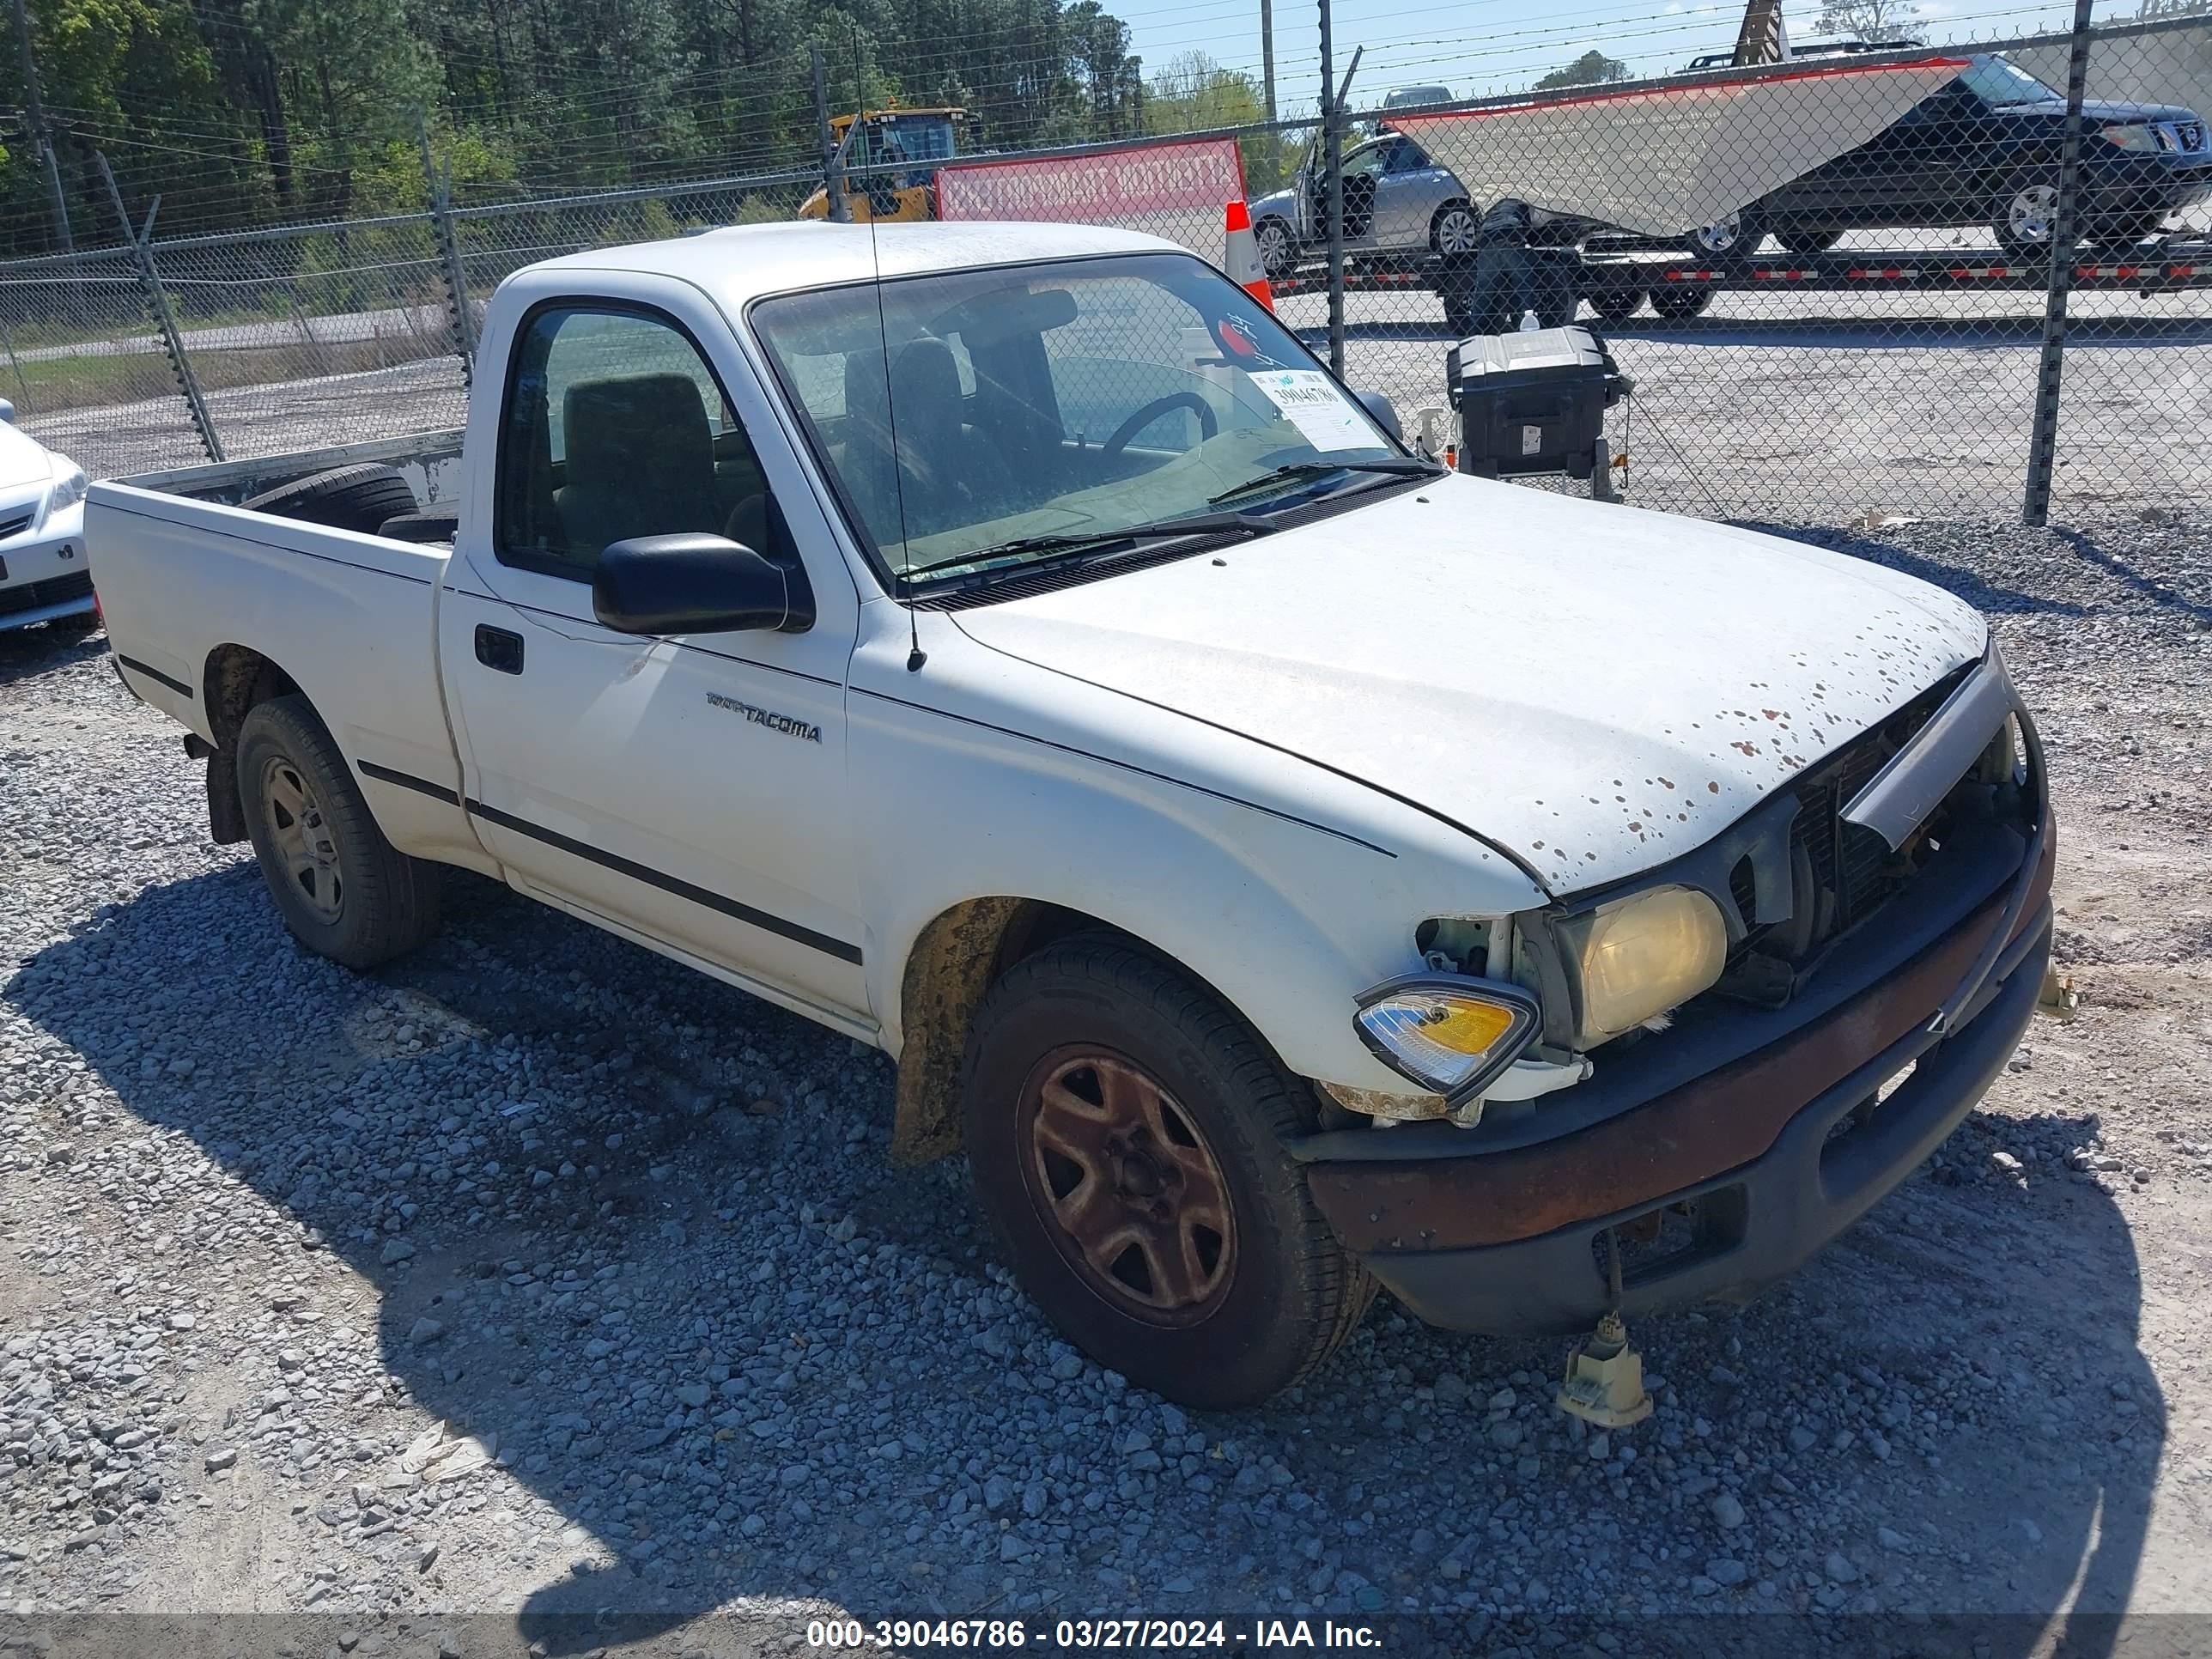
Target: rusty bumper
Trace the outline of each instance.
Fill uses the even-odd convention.
[[[1344,1243],[1417,1315],[1443,1328],[1503,1334],[1575,1331],[1604,1310],[1607,1291],[1596,1242],[1610,1227],[1659,1246],[1626,1256],[1624,1309],[1632,1314],[1711,1298],[1738,1299],[1793,1269],[1905,1177],[1955,1127],[1999,1073],[2032,1013],[2049,956],[2052,837],[2045,836],[2022,902],[1998,892],[1902,966],[1811,1024],[1617,1115],[1551,1139],[1459,1156],[1317,1159],[1306,1169],[1314,1198]],[[1969,976],[1999,927],[2008,933],[1994,969],[1953,1028],[1941,1037],[1929,1029],[1932,1015]],[[1912,1073],[1874,1105],[1874,1097],[1910,1066]]]

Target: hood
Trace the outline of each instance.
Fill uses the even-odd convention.
[[[1255,223],[1264,214],[1271,213],[1279,217],[1294,216],[1298,196],[1296,184],[1271,191],[1251,200],[1249,205],[1249,213]]]
[[[52,456],[42,446],[11,423],[0,422],[0,489],[15,489],[33,483],[45,483],[52,474]]]
[[[2171,105],[2087,100],[2083,106],[2084,125],[2093,131],[2099,125],[2198,122],[2202,118],[2188,108]],[[2004,106],[2000,112],[2007,114],[2024,113],[2063,119],[2067,111],[2063,96],[2029,104]]]
[[[1970,606],[1919,580],[1839,554],[1727,526],[1455,477],[1230,549],[955,614],[966,633],[1000,652],[1253,738],[1405,799],[1515,854],[1558,896],[1635,874],[1699,846],[1803,769],[1986,648],[1985,625]]]

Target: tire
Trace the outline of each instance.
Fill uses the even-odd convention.
[[[1748,208],[1693,231],[1681,239],[1680,248],[1692,256],[1718,264],[1730,264],[1747,261],[1756,252],[1766,235],[1763,216],[1756,209]]]
[[[1263,217],[1255,228],[1255,242],[1264,271],[1271,281],[1286,277],[1293,272],[1298,261],[1297,239],[1289,225],[1279,218],[1271,216]]]
[[[2108,222],[2095,228],[2088,238],[2097,245],[2119,251],[2128,250],[2160,234],[2164,227],[2164,215],[2138,216]]]
[[[1814,230],[1799,228],[1778,229],[1773,233],[1777,242],[1787,252],[1804,256],[1816,255],[1831,250],[1841,238],[1841,230]]]
[[[1642,289],[1608,289],[1595,292],[1587,296],[1594,315],[1610,324],[1620,324],[1632,317],[1643,304],[1645,295]]]
[[[1436,253],[1450,256],[1472,256],[1475,250],[1480,220],[1470,203],[1448,203],[1434,216],[1430,230],[1429,246]]]
[[[386,538],[422,544],[450,544],[456,538],[459,506],[449,501],[402,514],[385,520],[379,527],[377,533]]]
[[[89,611],[50,620],[46,626],[51,633],[74,638],[84,636],[100,629],[103,624],[98,612]]]
[[[1992,229],[1999,246],[2014,259],[2048,261],[2059,189],[2055,184],[2030,179],[2019,181],[2000,196],[1992,209]]]
[[[1674,288],[1653,290],[1650,298],[1653,309],[1659,317],[1670,319],[1688,319],[1700,315],[1710,307],[1714,291],[1711,288],[1699,285],[1683,285]]]
[[[1192,1407],[1222,1410],[1255,1404],[1308,1376],[1357,1328],[1374,1284],[1333,1236],[1283,1140],[1310,1127],[1310,1096],[1230,1009],[1173,968],[1112,938],[1079,935],[1014,965],[988,994],[971,1034],[963,1081],[964,1128],[976,1192],[1018,1282],[1072,1343],[1134,1382]],[[1089,1189],[1089,1249],[1058,1213]],[[1061,1147],[1097,1158],[1087,1164]]]
[[[385,838],[335,744],[307,699],[295,694],[258,704],[248,712],[236,740],[238,789],[251,841],[272,896],[289,930],[307,948],[356,970],[367,970],[411,951],[434,934],[438,922],[438,866],[399,853]]]
[[[387,520],[416,511],[417,504],[411,489],[398,471],[380,464],[366,463],[325,471],[252,497],[240,504],[247,509],[336,528],[374,534]]]

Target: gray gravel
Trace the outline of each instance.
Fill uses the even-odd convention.
[[[915,1174],[886,1166],[890,1068],[851,1043],[474,878],[456,880],[445,933],[417,958],[366,978],[303,954],[282,930],[246,857],[206,844],[198,782],[170,726],[123,692],[99,647],[36,630],[0,639],[0,1621],[95,1609],[298,1612],[435,1653],[463,1613],[526,1633],[564,1615],[632,1615],[681,1651],[708,1627],[785,1643],[825,1607],[876,1618],[1078,1612],[1393,1618],[1438,1649],[1542,1651],[1680,1614],[2020,1613],[2018,1650],[2048,1611],[2212,1611],[2212,1392],[2197,1328],[2212,1246],[2206,723],[2212,703],[2212,523],[2113,521],[2086,537],[1952,524],[1899,526],[1849,546],[1947,584],[1992,611],[2056,757],[2063,812],[2061,951],[2086,997],[2074,1024],[2039,1024],[1991,1097],[1925,1171],[1780,1292],[1759,1304],[1640,1324],[1657,1414],[1638,1429],[1593,1436],[1550,1407],[1561,1345],[1453,1338],[1413,1325],[1386,1300],[1321,1376],[1261,1412],[1198,1417],[1132,1389],[1059,1341],[991,1260],[957,1161]]]

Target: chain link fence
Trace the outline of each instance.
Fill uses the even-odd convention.
[[[20,423],[101,476],[358,442],[459,424],[481,306],[506,275],[544,258],[720,226],[788,222],[834,177],[862,216],[892,210],[917,180],[945,217],[1042,217],[1152,231],[1220,262],[1226,202],[1244,196],[1280,314],[1358,386],[1389,394],[1407,424],[1449,403],[1444,354],[1460,335],[1578,319],[1599,334],[1635,387],[1607,416],[1619,480],[1632,502],[1718,517],[1872,526],[1899,517],[2010,518],[2168,512],[2198,498],[2212,413],[2212,17],[1953,46],[1798,52],[1784,63],[1376,114],[1324,108],[1319,119],[981,158],[927,170],[865,155],[749,177],[453,209],[434,176],[428,211],[361,222],[179,239],[0,265],[0,348]]]

